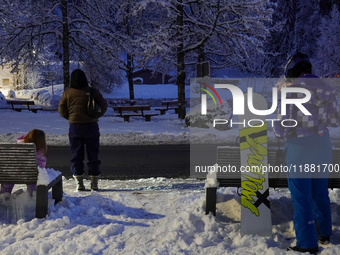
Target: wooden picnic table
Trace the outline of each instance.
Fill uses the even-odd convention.
[[[129,122],[129,119],[132,115],[133,117],[140,116],[141,116],[145,118],[145,121],[151,121],[151,117],[159,115],[160,114],[154,113],[145,113],[145,111],[150,111],[151,109],[152,108],[148,105],[134,105],[132,106],[113,106],[113,110],[119,113],[117,116],[125,118],[124,119],[124,121]]]
[[[157,108],[154,110],[159,110],[161,115],[164,115],[166,111],[171,110],[175,110],[176,115],[178,112],[178,101],[162,101],[162,107]]]

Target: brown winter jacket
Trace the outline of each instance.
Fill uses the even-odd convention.
[[[99,118],[93,118],[87,115],[87,109],[88,97],[89,89],[86,77],[83,71],[79,69],[75,69],[71,75],[71,79],[70,88],[64,91],[61,98],[58,109],[59,114],[64,118],[68,120],[70,124],[80,124],[97,122]],[[93,89],[94,93],[94,97],[97,103],[101,106],[102,110],[102,116],[107,110],[107,103],[100,92],[96,89]]]
[[[59,105],[58,111],[61,116],[69,121],[70,124],[81,123],[91,123],[99,121],[97,118],[92,118],[87,115],[87,107],[88,97],[87,93],[89,93],[89,86],[81,89],[70,88],[63,92]],[[102,109],[103,115],[107,109],[107,103],[101,94],[97,89],[94,89],[95,99]]]

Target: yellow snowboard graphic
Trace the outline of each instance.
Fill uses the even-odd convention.
[[[238,115],[238,121],[241,122],[246,123],[246,126],[239,125],[240,148],[241,166],[241,236],[251,234],[265,236],[270,236],[272,232],[271,215],[269,199],[269,185],[268,172],[263,171],[262,166],[267,166],[267,124],[265,120],[268,117],[255,115],[248,110],[247,104],[245,107],[245,115]],[[254,107],[259,110],[267,110],[267,103],[264,97],[257,93],[253,93],[253,97]],[[249,120],[251,120],[251,126],[247,125]],[[245,98],[247,98],[247,94],[245,94]]]

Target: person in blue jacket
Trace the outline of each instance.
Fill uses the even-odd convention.
[[[296,235],[296,246],[286,249],[301,252],[309,252],[312,254],[318,253],[318,241],[322,244],[329,244],[332,231],[330,201],[328,193],[328,172],[318,171],[318,166],[321,167],[332,162],[332,146],[328,129],[327,127],[336,127],[340,125],[339,114],[339,109],[336,98],[334,89],[318,77],[312,74],[312,65],[306,54],[298,53],[290,57],[285,67],[285,80],[293,83],[289,87],[305,88],[311,92],[311,99],[303,105],[312,115],[304,115],[300,109],[292,104],[287,104],[286,109],[286,115],[281,115],[279,107],[277,120],[274,125],[274,132],[277,137],[285,139],[284,151],[285,159],[285,164],[292,169],[288,174],[288,185],[294,207],[294,227]],[[302,93],[287,93],[287,98],[302,98],[306,96]],[[292,119],[296,121],[290,125],[288,119]],[[281,121],[285,119],[286,126],[282,126]]]

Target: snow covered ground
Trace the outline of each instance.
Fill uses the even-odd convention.
[[[7,201],[5,195],[0,195],[0,248],[1,254],[109,254],[151,254],[155,255],[166,254],[250,254],[263,255],[298,254],[284,251],[289,245],[294,245],[293,210],[289,193],[286,189],[272,190],[270,195],[273,229],[272,237],[246,236],[240,236],[240,199],[235,188],[220,188],[218,193],[217,216],[205,215],[204,205],[205,197],[203,181],[191,180],[156,178],[124,181],[100,180],[99,184],[102,190],[97,192],[74,192],[74,180],[63,180],[64,190],[64,198],[62,202],[54,206],[50,198],[49,214],[45,220],[34,219],[34,200],[25,192],[17,196],[13,194]],[[332,190],[330,194],[332,205],[333,229],[334,233],[331,239],[332,244],[320,247],[321,254],[340,254],[340,190]],[[15,188],[26,190],[25,185],[16,185]],[[84,183],[89,188],[89,180]]]
[[[257,255],[298,254],[293,252],[286,252],[287,247],[295,244],[293,222],[293,211],[290,195],[287,189],[270,190],[273,231],[272,237],[240,236],[240,198],[235,188],[218,188],[217,216],[205,215],[205,200],[204,181],[192,179],[167,179],[157,175],[155,178],[123,181],[115,180],[99,180],[99,192],[75,192],[75,184],[73,180],[63,179],[64,197],[62,202],[54,206],[51,198],[48,217],[44,220],[34,219],[35,199],[28,196],[25,185],[15,185],[15,190],[20,190],[9,196],[0,194],[0,254],[66,254],[150,254],[154,255],[169,254],[253,254]],[[189,129],[172,113],[154,117],[150,123],[135,118],[129,123],[125,123],[110,111],[100,121],[101,143],[106,145],[121,144],[148,144],[189,143]],[[44,112],[40,111],[36,114],[26,111],[18,112],[8,109],[0,109],[0,142],[15,142],[15,138],[33,128],[43,129],[47,133],[48,145],[68,145],[68,123],[55,112]],[[330,245],[320,247],[321,254],[340,254],[340,189],[329,190],[332,206],[333,234]],[[177,89],[174,85],[150,86],[136,86],[136,97],[176,98]],[[219,137],[220,131],[216,131],[216,136],[208,139],[225,139],[225,143],[234,141],[237,135],[237,128],[226,131]],[[117,91],[105,97],[127,97],[126,91]],[[19,95],[23,98],[31,98],[32,91],[24,91]],[[52,102],[53,98],[48,90],[44,96],[47,102]],[[339,128],[331,131],[334,139],[339,139]],[[85,181],[85,186],[89,188],[89,181]],[[63,91],[55,86],[55,91]],[[137,88],[141,91],[138,97]]]
[[[137,145],[170,144],[208,143],[215,143],[234,144],[238,134],[238,126],[234,125],[230,130],[222,131],[212,129],[188,128],[182,120],[178,119],[173,110],[167,111],[165,115],[153,116],[151,122],[145,122],[144,118],[139,117],[131,118],[129,123],[123,121],[122,117],[117,117],[110,106],[105,115],[99,119],[99,124],[101,136],[100,141],[101,145]],[[7,142],[16,142],[16,138],[34,128],[40,129],[45,131],[48,145],[68,145],[68,121],[60,117],[57,111],[40,111],[36,114],[25,110],[19,112],[3,108],[8,108],[4,101],[0,99],[0,141]],[[63,90],[63,85],[55,85],[53,97],[51,87],[33,90],[26,90],[17,92],[16,97],[23,99],[30,99],[35,98],[36,103],[49,107],[54,107],[59,100]],[[171,85],[141,85],[135,86],[135,98],[150,99],[155,99],[177,98],[177,86]],[[121,89],[113,91],[111,94],[103,94],[105,98],[128,98],[128,87],[124,85]],[[330,132],[334,147],[340,147],[340,128],[330,128]],[[278,144],[269,124],[268,133],[268,143],[274,147]],[[0,92],[6,96],[8,91],[0,88]],[[188,98],[190,94],[189,88],[186,88],[186,94]],[[160,113],[154,109],[158,107],[152,107],[152,112]],[[233,120],[237,121],[237,116],[235,115]],[[275,113],[270,118],[275,119]]]
[[[154,144],[167,143],[176,144],[189,143],[189,130],[181,120],[179,120],[173,110],[168,112],[164,115],[152,117],[152,122],[145,122],[144,118],[131,118],[129,123],[124,122],[122,118],[116,116],[111,107],[109,107],[107,113],[99,121],[102,145],[123,145]],[[34,128],[44,130],[47,136],[47,143],[50,145],[68,145],[68,121],[60,117],[57,111],[40,111],[36,114],[25,110],[18,112],[8,109],[0,109],[0,141],[11,142],[15,142],[15,138],[25,133]],[[135,98],[177,98],[177,87],[173,85],[162,85],[158,86],[152,85],[147,85],[143,86],[135,86]],[[38,98],[34,101],[43,105],[48,106],[53,100],[51,91],[51,87],[44,89],[28,90],[17,93],[16,97],[23,99],[30,99],[36,95],[40,91]],[[108,95],[104,94],[105,98],[128,98],[128,88],[115,91]],[[63,85],[58,85],[54,87],[54,97],[60,97],[63,90]],[[8,91],[0,89],[6,97]],[[2,107],[8,107],[6,104]],[[154,110],[152,112],[160,113]]]

